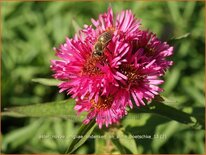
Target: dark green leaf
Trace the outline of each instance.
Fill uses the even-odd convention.
[[[5,135],[4,135],[3,139],[4,139],[2,142],[2,150],[4,150],[8,148],[12,149],[16,148],[20,146],[31,139],[39,128],[42,126],[43,121],[40,119],[39,119],[28,125],[23,127],[10,132]]]
[[[168,118],[172,120],[174,120],[180,123],[186,124],[194,128],[199,129],[204,129],[204,123],[203,121],[199,121],[194,115],[186,113],[180,110],[174,108],[165,104],[154,101],[153,102],[145,106],[138,109],[131,110],[134,112],[141,113],[154,113]]]
[[[113,143],[117,148],[120,152],[122,154],[126,154],[126,148],[121,144],[119,139],[115,138],[113,138],[112,141]]]
[[[173,103],[177,103],[177,101],[173,99],[170,99],[162,95],[156,95],[154,99],[152,100],[166,104]]]
[[[71,153],[73,152],[81,146],[89,137],[92,133],[96,125],[94,118],[93,120],[88,123],[87,125],[83,124],[81,126],[79,129],[79,130],[73,140],[69,146],[67,152],[66,150],[65,154]]]

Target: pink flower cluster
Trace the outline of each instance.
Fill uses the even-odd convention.
[[[112,9],[110,7],[107,13],[101,14],[97,20],[91,19],[93,25],[84,25],[84,29],[83,29],[71,39],[67,38],[66,43],[62,44],[59,48],[55,48],[56,54],[61,60],[51,60],[51,67],[54,72],[54,78],[64,81],[59,85],[60,89],[60,92],[65,91],[76,99],[75,110],[79,113],[84,111],[88,112],[87,118],[83,121],[86,125],[91,119],[95,119],[100,129],[104,123],[108,127],[109,124],[118,122],[121,118],[127,114],[126,107],[134,108],[131,100],[134,100],[137,107],[144,106],[146,101],[150,101],[154,96],[159,94],[163,90],[158,86],[164,82],[159,78],[164,75],[165,71],[172,65],[172,61],[166,60],[166,57],[171,56],[174,49],[165,42],[161,42],[153,33],[146,31],[140,29],[140,20],[136,19],[130,10],[122,11],[114,18]],[[106,46],[102,50],[103,54],[98,56],[94,55],[94,47],[100,36],[107,31],[112,32],[112,36]]]

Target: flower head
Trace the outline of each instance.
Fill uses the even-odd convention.
[[[76,98],[76,104],[75,109],[79,113],[85,111],[89,113],[83,123],[87,123],[94,118],[101,129],[103,123],[107,126],[120,120],[123,116],[127,114],[126,106],[133,107],[131,100],[133,98],[137,106],[144,105],[144,99],[148,101],[163,90],[157,86],[164,82],[160,79],[159,79],[172,64],[172,61],[166,60],[166,57],[172,55],[173,47],[170,47],[166,42],[162,42],[152,33],[138,29],[140,25],[140,20],[137,20],[130,10],[122,11],[114,19],[111,7],[109,8],[107,13],[101,14],[97,20],[92,19],[93,26],[91,25],[85,25],[83,29],[71,39],[67,38],[66,43],[55,49],[56,54],[61,60],[52,60],[51,63],[52,63],[51,67],[54,72],[54,77],[64,81],[59,85],[60,89],[60,92],[65,91],[74,98]]]

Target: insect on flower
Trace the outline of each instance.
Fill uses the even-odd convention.
[[[93,55],[96,56],[102,56],[104,52],[104,49],[108,47],[107,46],[111,40],[113,35],[113,31],[111,30],[109,30],[104,32],[98,37],[97,41],[94,46]]]

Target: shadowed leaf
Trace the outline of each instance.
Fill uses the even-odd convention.
[[[180,110],[174,108],[165,104],[161,103],[160,103],[153,101],[153,102],[143,107],[137,109],[137,108],[132,110],[133,112],[142,113],[154,113],[168,118],[172,120],[174,120],[180,123],[186,124],[196,129],[204,129],[204,121],[199,121],[199,119],[193,115],[191,114],[186,113]]]
[[[123,130],[122,132],[122,130],[118,130],[116,133],[115,137],[117,138],[112,138],[112,141],[114,144],[119,150],[122,154],[128,153],[131,154],[137,154],[138,152],[135,141],[131,134]]]
[[[92,133],[96,125],[95,120],[91,120],[93,121],[90,121],[87,125],[83,124],[81,126],[79,129],[79,130],[73,140],[69,146],[67,152],[66,150],[65,154],[71,153],[73,152],[81,146],[89,137]]]

